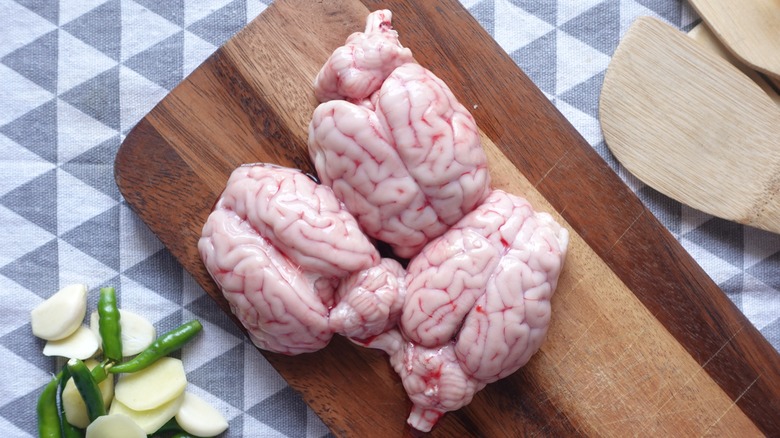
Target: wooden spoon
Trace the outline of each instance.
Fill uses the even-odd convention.
[[[755,69],[780,80],[780,3],[776,0],[690,0],[691,4],[720,40],[742,61]]]
[[[757,85],[730,63],[709,52],[683,33],[660,21],[649,17],[642,17],[634,22],[619,45],[607,70],[600,98],[600,118],[605,141],[619,162],[646,184],[682,203],[716,216],[775,232],[780,233],[780,109]]]
[[[773,85],[763,76],[743,63],[727,50],[724,46],[711,31],[704,21],[688,32],[688,36],[692,38],[712,53],[722,57],[738,68],[747,76],[766,92],[775,103],[780,107],[780,95]]]

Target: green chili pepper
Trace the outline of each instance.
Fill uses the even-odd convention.
[[[108,377],[107,367],[113,364],[110,360],[106,359],[91,370],[91,374],[96,383],[99,384],[103,381]]]
[[[106,411],[101,392],[90,371],[84,363],[84,362],[78,359],[70,359],[67,363],[67,368],[72,377],[77,388],[81,396],[85,403],[90,421],[94,421],[98,416],[106,415]]]
[[[61,423],[62,438],[84,438],[84,432],[80,429],[70,424],[67,420],[66,414],[64,409],[64,405],[61,404],[59,408]],[[59,385],[59,399],[62,400],[62,393],[68,381],[71,377],[66,364],[63,368],[62,375]]]
[[[59,373],[45,386],[37,402],[38,431],[41,438],[59,438],[61,434],[60,426],[59,409],[57,405],[57,392],[59,384],[62,378],[62,373]]]
[[[120,318],[120,314],[117,306],[115,289],[112,287],[105,287],[100,289],[99,299],[97,308],[99,316],[99,330],[102,341],[103,352],[105,357],[113,361],[118,362],[122,360],[122,348]]]
[[[159,359],[180,348],[202,330],[202,324],[197,320],[192,320],[160,336],[148,347],[134,358],[126,362],[114,365],[107,370],[111,373],[132,373],[144,369],[155,362]]]

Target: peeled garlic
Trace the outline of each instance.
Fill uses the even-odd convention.
[[[183,396],[183,402],[178,412],[175,417],[176,421],[185,432],[197,436],[215,436],[225,431],[228,427],[228,423],[222,414],[216,409],[201,398],[194,394],[186,391]]]
[[[135,373],[121,375],[115,387],[115,399],[129,408],[136,411],[143,411],[156,408],[180,396],[184,391],[187,383],[185,371],[181,360],[169,357],[164,357],[148,367]]]
[[[97,418],[86,428],[86,438],[146,438],[147,434],[128,416],[119,414],[113,415],[105,415]]]
[[[183,394],[153,409],[142,411],[136,411],[115,400],[111,405],[109,415],[120,414],[128,416],[147,434],[152,434],[174,417],[179,410],[183,400]]]
[[[43,349],[44,356],[58,356],[68,358],[74,358],[84,360],[92,357],[97,351],[99,347],[98,342],[92,331],[85,326],[80,326],[69,336],[63,339],[52,341],[47,341]]]
[[[69,379],[64,388],[62,394],[62,404],[68,423],[79,428],[86,428],[90,423],[87,411],[86,406],[73,380]],[[98,384],[105,406],[109,406],[113,397],[114,389],[114,379],[110,376]],[[85,361],[85,364],[90,370],[99,364],[95,359]]]
[[[87,300],[87,287],[82,284],[73,284],[62,289],[40,304],[31,311],[31,324],[33,334],[41,339],[53,341],[63,339],[69,336],[79,328],[86,314]]]
[[[140,353],[154,341],[156,337],[156,331],[151,322],[137,314],[126,310],[119,309],[122,347],[122,353],[125,357],[134,355]],[[99,314],[95,310],[90,316],[90,327],[95,334],[102,346],[102,342],[99,331]]]

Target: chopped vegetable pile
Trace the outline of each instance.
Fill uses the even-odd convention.
[[[182,360],[167,356],[194,338],[203,328],[198,320],[193,320],[157,337],[155,327],[140,315],[117,307],[116,290],[112,287],[100,288],[97,310],[90,315],[90,328],[83,325],[87,310],[88,287],[81,284],[66,286],[31,311],[32,334],[47,341],[42,354],[68,359],[61,370],[44,388],[39,397],[37,407],[39,437],[133,438],[183,436],[209,437],[218,435],[227,429],[228,423],[220,412],[193,393],[186,391],[187,381]]]

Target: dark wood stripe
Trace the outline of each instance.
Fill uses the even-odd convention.
[[[200,230],[214,202],[214,194],[180,157],[175,150],[151,124],[147,119],[143,119],[128,135],[116,158],[114,170],[118,187],[128,204],[151,229],[188,272],[192,273],[201,285],[206,285],[222,310],[233,316],[226,301],[220,294],[213,294],[216,289],[197,253],[197,242],[200,236]],[[157,212],[160,205],[182,205],[181,209],[163,219]],[[201,197],[192,196],[191,190],[206,194]]]

